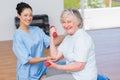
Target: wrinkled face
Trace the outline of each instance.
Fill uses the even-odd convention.
[[[20,25],[30,26],[29,25],[31,24],[32,20],[32,10],[29,8],[25,8],[21,14],[22,15],[18,15],[18,17],[20,20]]]
[[[75,20],[75,18],[71,15],[66,16],[68,17],[63,18],[61,22],[62,22],[62,25],[64,29],[67,33],[67,34],[72,35],[76,32],[79,28],[76,23]]]

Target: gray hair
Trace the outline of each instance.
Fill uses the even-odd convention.
[[[60,18],[61,23],[62,21],[62,20],[70,15],[72,15],[74,17],[75,21],[79,28],[80,26],[82,29],[83,24],[83,20],[79,11],[76,9],[69,8],[69,9],[64,10],[61,15]]]

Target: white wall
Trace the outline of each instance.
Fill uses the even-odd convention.
[[[26,2],[32,6],[33,10],[33,14],[48,14],[50,23],[51,25],[55,25],[57,29],[58,33],[58,34],[62,34],[63,32],[59,19],[60,14],[63,9],[63,0],[2,0],[0,3],[0,11],[1,9],[0,14],[0,41],[8,40],[12,40],[13,38],[14,30],[15,32],[14,17],[17,15],[16,10],[16,5],[17,3],[22,1]]]
[[[59,18],[60,15],[62,10],[63,10],[63,0],[9,0],[11,1],[7,0],[2,0],[0,3],[0,11],[1,9],[0,14],[0,41],[8,40],[12,40],[13,38],[14,30],[15,32],[14,18],[17,14],[16,13],[16,4],[21,1],[27,2],[28,3],[32,6],[33,10],[33,14],[48,14],[49,16],[49,20],[51,25],[55,25],[57,29],[58,33],[59,34],[63,34],[64,32],[61,26]],[[120,7],[116,8],[107,8],[91,9],[86,9],[84,13],[86,14],[84,14],[85,20],[85,29],[96,29],[107,28],[120,27]]]
[[[84,14],[84,16],[85,20],[83,21],[85,21],[84,23],[84,25],[85,23],[84,28],[88,30],[94,29],[98,29],[111,28],[120,27],[120,7],[115,7],[113,8],[104,8],[90,9],[85,9]]]

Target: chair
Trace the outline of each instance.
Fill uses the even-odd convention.
[[[102,74],[98,74],[97,79],[98,80],[111,80],[109,78]]]
[[[48,35],[49,35],[49,20],[48,15],[44,14],[40,14],[42,15],[33,15],[33,19],[31,24],[29,25],[33,26],[37,26],[42,29],[43,29],[44,32]],[[18,17],[16,15],[15,20],[15,22],[16,30],[19,26],[20,21]]]

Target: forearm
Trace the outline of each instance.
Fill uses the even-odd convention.
[[[31,64],[33,64],[41,62],[48,60],[48,57],[44,57],[42,58],[34,58],[30,59],[28,63]]]
[[[72,64],[62,65],[56,65],[56,69],[67,71],[73,72],[80,71],[84,69],[85,63],[76,62]]]
[[[56,37],[53,37],[53,33],[55,32],[55,28],[54,27],[50,29],[50,55],[53,57],[58,58],[56,59],[61,58],[61,52],[59,55],[59,53],[56,46],[58,46],[63,40],[65,36],[64,35],[60,35]]]
[[[52,36],[50,38],[50,54],[52,57],[56,57],[58,52],[54,42],[54,40]]]

